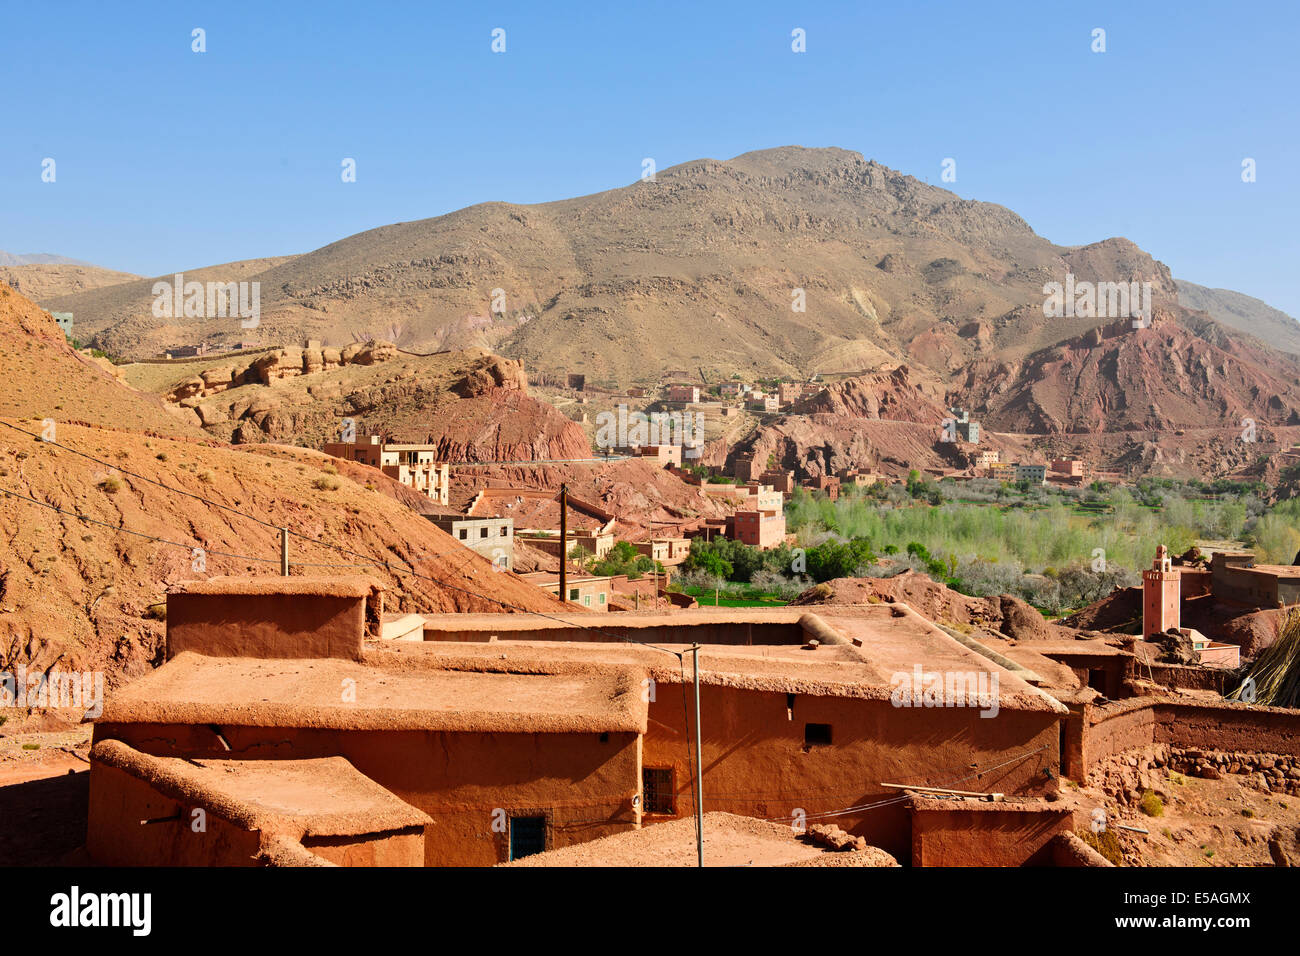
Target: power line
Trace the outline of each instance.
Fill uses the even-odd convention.
[[[105,527],[111,530],[144,538],[167,545],[183,549],[190,552],[194,550],[194,545],[177,542],[154,535],[132,530],[123,526],[113,525],[75,512],[71,512],[0,487],[0,492],[10,497],[26,501],[81,521]],[[279,559],[273,559],[202,549],[207,554],[243,560],[273,563],[277,563]]]
[[[870,810],[905,802],[911,798],[908,793],[896,797],[888,798],[872,803],[853,806],[836,810],[805,814],[805,820],[820,819],[827,819]],[[948,781],[949,785],[966,781],[1048,749],[1048,744],[1036,749],[1016,755],[1006,760],[955,779]],[[769,818],[766,822],[783,822],[793,819],[793,815]]]
[[[535,615],[605,636],[619,642],[648,647],[681,658],[681,653],[647,642],[638,641],[588,625],[573,622],[539,611],[528,609],[410,569],[399,567],[334,543],[280,527],[235,508],[122,468],[112,463],[28,431],[5,421],[0,421],[3,425],[34,439],[57,447],[129,476],[248,519],[264,527],[286,532],[296,538],[358,558],[372,566],[383,568],[395,574],[403,574],[417,578],[515,612]],[[71,512],[61,512],[76,518],[192,551],[193,545],[176,542],[102,522]],[[229,557],[274,564],[278,560],[214,552],[207,552]],[[29,502],[58,511],[62,510],[34,499],[26,498]],[[15,497],[26,497],[5,491]],[[435,554],[427,557],[445,556]]]

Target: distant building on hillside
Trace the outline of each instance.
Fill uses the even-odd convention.
[[[970,420],[968,411],[958,408],[954,408],[949,410],[953,416],[956,435],[958,440],[974,444],[978,444],[980,436],[980,422]]]
[[[436,461],[437,447],[430,444],[410,444],[384,443],[380,435],[357,436],[356,442],[327,442],[323,449],[324,453],[340,459],[357,462],[379,469],[387,475],[411,487],[442,505],[447,505],[449,498],[449,465]]]
[[[612,579],[608,576],[590,576],[569,574],[566,579],[567,594],[563,598],[566,602],[576,604],[593,611],[600,612],[608,612],[612,591]],[[552,594],[559,596],[559,577],[557,572],[538,571],[520,575],[523,579]]]
[[[514,542],[513,519],[493,517],[469,517],[457,514],[425,515],[429,520],[460,543],[489,559],[495,566],[505,570],[514,570]]]
[[[841,483],[839,478],[827,475],[813,477],[801,482],[804,488],[821,491],[831,500],[836,500],[839,496],[841,489]]]
[[[73,328],[73,320],[74,314],[70,312],[52,312],[51,314],[67,338],[71,339]]]
[[[1019,464],[1015,466],[1014,478],[1015,482],[1026,481],[1032,484],[1043,485],[1046,481],[1046,474],[1047,466],[1043,464]]]
[[[763,550],[779,547],[785,539],[786,525],[783,510],[739,510],[726,519],[728,537]]]

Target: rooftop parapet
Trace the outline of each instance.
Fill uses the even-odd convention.
[[[294,658],[330,658],[360,659],[366,636],[378,636],[382,620],[384,584],[364,576],[334,577],[262,577],[248,578],[222,577],[179,584],[167,598],[167,659],[187,651],[211,657]]]

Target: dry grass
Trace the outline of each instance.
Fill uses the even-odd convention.
[[[1258,657],[1237,689],[1227,696],[1231,699],[1267,706],[1294,708],[1300,705],[1300,609],[1294,609],[1288,616],[1277,640]]]

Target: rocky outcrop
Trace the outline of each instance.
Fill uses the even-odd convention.
[[[281,347],[263,353],[245,366],[223,366],[204,370],[201,374],[172,387],[165,397],[168,401],[179,403],[190,398],[204,398],[241,385],[253,383],[267,385],[280,380],[324,372],[348,364],[369,366],[394,360],[400,352],[393,343],[379,341],[355,343],[342,350],[328,347]]]
[[[451,391],[463,398],[472,398],[477,396],[490,394],[497,389],[526,392],[528,386],[527,377],[520,362],[491,355],[490,360],[470,370],[451,387]]]

